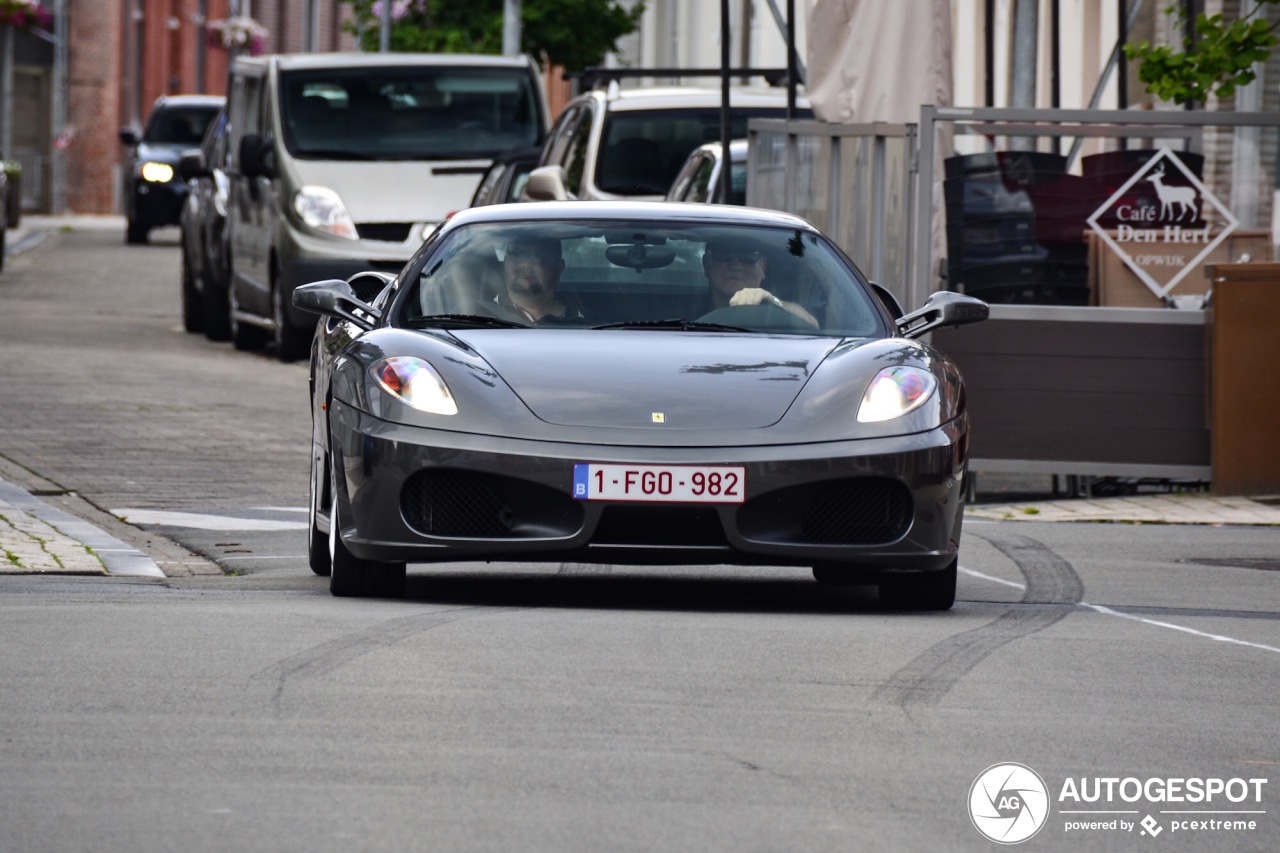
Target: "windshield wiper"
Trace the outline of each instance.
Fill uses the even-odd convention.
[[[751,332],[752,330],[741,327],[717,323],[700,322],[681,318],[646,321],[625,321],[591,327],[595,329],[621,329],[703,331]]]
[[[435,314],[437,315],[415,316],[408,318],[408,323],[415,327],[468,328],[529,328],[526,324],[511,321],[491,316],[464,314]]]

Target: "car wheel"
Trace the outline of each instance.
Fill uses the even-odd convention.
[[[225,341],[231,337],[229,294],[227,280],[217,281],[210,271],[212,269],[206,258],[203,294],[203,324],[206,337],[214,341]],[[230,269],[225,264],[223,270]]]
[[[126,234],[126,243],[131,245],[140,244],[145,244],[148,239],[148,234],[149,228],[143,223],[131,219],[127,221]]]
[[[196,290],[187,255],[184,247],[181,260],[182,311],[185,331],[193,333],[200,332],[202,328],[202,294]]]
[[[339,534],[338,503],[335,487],[331,502],[330,529],[328,538],[331,567],[330,580],[331,595],[342,597],[402,597],[405,591],[406,565],[402,563],[384,563],[357,558],[348,551]]]
[[[228,283],[227,298],[230,338],[235,349],[243,351],[255,350],[260,348],[266,343],[266,333],[260,328],[241,322],[237,317],[239,307],[235,290],[234,278]]]
[[[952,560],[944,570],[930,572],[882,575],[879,584],[881,605],[887,609],[945,611],[952,607],[955,600],[958,557]]]
[[[319,521],[325,509],[327,495],[322,485],[329,482],[324,457],[313,461],[311,468],[310,485],[308,549],[309,566],[317,576],[330,576],[332,564],[329,547],[328,538],[324,532],[319,529]]]
[[[272,298],[273,318],[275,326],[274,337],[275,350],[279,359],[285,362],[297,361],[309,354],[312,337],[309,329],[305,331],[294,326],[290,323],[280,275],[277,269],[273,269],[272,284]]]

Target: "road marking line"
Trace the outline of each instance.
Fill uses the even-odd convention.
[[[1114,610],[1104,606],[1094,605],[1081,601],[1078,606],[1089,608],[1099,613],[1129,619],[1150,625],[1179,631],[1204,638],[1280,653],[1279,648],[1200,631],[1171,623],[1151,619]],[[959,570],[964,573],[977,578],[1017,588],[1025,589],[1025,585],[981,573],[961,566]]]
[[[975,577],[993,582],[1002,584],[1016,588],[1025,590],[1025,584],[1010,581],[981,573],[962,566],[958,568],[962,572]]]
[[[261,519],[250,519],[219,515],[172,511],[164,511],[126,508],[111,510],[112,514],[131,524],[177,527],[221,531],[269,531],[304,530],[308,527],[306,521],[292,521]]]
[[[1100,613],[1117,616],[1155,626],[1167,628],[1187,633],[1204,638],[1280,653],[1280,648],[1265,645],[1237,639],[1221,635],[1204,632],[1171,623],[1154,620],[1113,610],[1103,606],[1089,604],[1082,601],[1081,606],[1090,608]]]

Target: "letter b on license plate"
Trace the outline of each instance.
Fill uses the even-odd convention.
[[[735,466],[662,466],[577,463],[574,467],[574,498],[582,500],[726,503],[743,503],[745,491],[745,468]]]

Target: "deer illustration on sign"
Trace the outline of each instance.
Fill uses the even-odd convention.
[[[1172,215],[1176,205],[1179,210],[1177,221],[1183,221],[1189,212],[1193,221],[1198,217],[1198,194],[1194,187],[1186,186],[1167,186],[1163,184],[1164,172],[1164,165],[1160,164],[1157,170],[1144,179],[1154,184],[1161,204],[1160,216],[1162,220]]]

